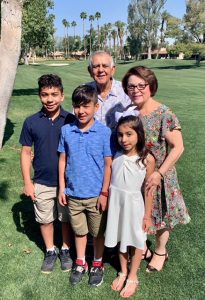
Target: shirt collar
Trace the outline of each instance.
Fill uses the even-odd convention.
[[[61,106],[60,109],[60,113],[58,117],[58,118],[61,117],[66,118],[67,114],[67,113]],[[46,113],[44,112],[44,108],[43,106],[39,112],[39,117],[43,118],[41,117],[47,117]]]
[[[87,131],[82,132],[84,133],[92,132],[96,132],[97,130],[98,125],[98,121],[96,120],[94,120],[94,123]],[[71,131],[74,132],[79,132],[81,133],[82,131],[79,129],[78,124],[78,120],[74,121],[71,125],[72,126]]]
[[[113,96],[117,97],[117,95],[116,80],[113,78],[112,77],[112,82],[111,91],[110,89],[108,96],[106,97]],[[97,90],[97,85],[96,81],[93,81],[93,86],[96,90],[97,92],[98,88]],[[100,98],[101,98],[99,94],[98,96]]]

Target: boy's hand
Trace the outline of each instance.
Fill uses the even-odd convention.
[[[150,229],[149,228],[153,226],[152,219],[150,218],[144,217],[143,222],[143,228],[144,232],[146,232]]]
[[[67,198],[65,194],[63,193],[65,192],[59,192],[58,200],[60,204],[60,205],[64,206],[68,204]]]
[[[23,192],[26,196],[31,197],[32,201],[33,201],[37,200],[35,198],[35,190],[33,182],[32,182],[25,184],[23,190]]]
[[[101,195],[98,197],[97,206],[98,210],[100,210],[102,212],[106,211],[107,209],[108,198],[105,196]]]

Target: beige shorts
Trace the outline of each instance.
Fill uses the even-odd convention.
[[[69,196],[68,204],[68,208],[70,220],[71,225],[75,234],[78,235],[85,235],[89,232],[93,237],[99,237],[104,236],[106,225],[107,213],[105,212],[101,213],[97,208],[97,203],[98,197],[86,199],[77,199],[70,197]]]
[[[43,224],[47,224],[52,222],[56,219],[58,214],[58,219],[62,222],[68,222],[69,220],[68,211],[68,207],[66,206],[64,207],[59,204],[57,200],[58,191],[57,187],[50,187],[36,183],[34,183],[35,190],[36,200],[34,203],[35,218],[37,222]]]

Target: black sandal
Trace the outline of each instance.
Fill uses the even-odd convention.
[[[153,254],[153,251],[150,249],[151,243],[148,239],[146,242],[146,244],[147,248],[144,254],[142,254],[142,260],[144,260],[148,262],[150,262],[152,258]],[[148,252],[150,252],[150,256],[146,256],[148,255]]]
[[[161,269],[159,270],[158,270],[152,266],[151,267],[148,263],[146,270],[146,272],[152,273],[153,272],[158,272],[162,271],[165,265],[168,260],[168,255],[167,251],[165,254],[160,254],[156,252],[152,253],[155,254],[158,256],[164,256],[165,258],[164,262]]]

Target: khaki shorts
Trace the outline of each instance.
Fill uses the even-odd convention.
[[[57,198],[58,191],[57,187],[50,187],[36,183],[34,183],[35,190],[36,200],[34,203],[35,218],[37,222],[43,224],[47,224],[53,222],[57,217],[57,213],[58,215],[58,219],[62,222],[68,222],[69,220],[68,212],[68,208],[67,206],[63,207],[58,203]]]
[[[85,235],[89,232],[93,237],[99,237],[104,236],[105,229],[106,225],[107,213],[105,212],[101,213],[97,208],[97,203],[98,197],[86,199],[76,199],[69,196],[68,204],[68,208],[70,220],[71,225],[75,234],[78,235]]]

